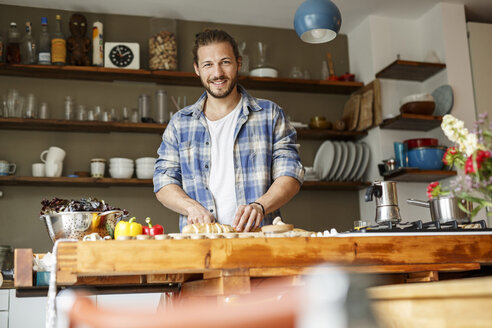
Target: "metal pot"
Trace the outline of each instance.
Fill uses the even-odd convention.
[[[446,196],[425,201],[411,199],[408,199],[407,202],[409,204],[423,207],[430,208],[431,215],[432,221],[438,221],[443,223],[455,220],[459,223],[469,223],[471,220],[471,215],[460,209],[458,205],[460,202],[467,210],[471,212],[473,208],[473,204],[470,202],[465,200],[461,200],[453,196]]]
[[[49,235],[54,243],[57,239],[65,238],[82,240],[84,236],[93,233],[98,233],[101,237],[108,236],[114,237],[114,228],[123,215],[123,211],[119,210],[110,210],[112,211],[100,212],[64,212],[42,215],[40,219],[44,220]]]

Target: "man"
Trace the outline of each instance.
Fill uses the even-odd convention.
[[[241,60],[236,42],[226,32],[219,30],[207,30],[197,35],[193,49],[194,69],[206,90],[196,103],[181,110],[173,116],[163,135],[163,140],[158,151],[159,157],[155,164],[154,191],[158,200],[165,206],[180,214],[180,231],[185,225],[199,222],[206,223],[217,221],[222,224],[230,224],[238,231],[251,231],[264,224],[270,224],[281,206],[288,202],[299,190],[303,180],[304,170],[299,157],[295,131],[287,120],[282,109],[272,102],[251,97],[238,83],[238,72],[241,66]]]

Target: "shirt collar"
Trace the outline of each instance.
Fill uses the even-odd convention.
[[[238,84],[238,92],[242,95],[243,103],[243,115],[249,115],[249,111],[259,111],[263,109],[258,105],[256,98],[255,98],[248,94],[246,90],[242,86]],[[208,93],[204,92],[197,101],[197,102],[191,105],[186,107],[181,110],[182,115],[191,115],[197,119],[202,115],[203,109],[204,104]]]

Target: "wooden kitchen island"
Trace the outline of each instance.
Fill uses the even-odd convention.
[[[355,234],[341,237],[299,237],[281,238],[275,237],[219,239],[152,240],[60,242],[57,253],[57,286],[92,285],[104,283],[131,283],[143,285],[170,283],[181,283],[181,296],[220,296],[247,294],[266,277],[290,277],[292,284],[300,282],[298,278],[317,265],[324,263],[332,264],[354,273],[369,274],[386,278],[378,281],[382,286],[370,288],[369,296],[377,313],[385,313],[390,319],[388,327],[405,327],[394,323],[400,318],[411,328],[410,319],[414,300],[422,300],[426,293],[434,295],[423,304],[436,304],[434,298],[443,299],[437,291],[440,283],[453,283],[453,280],[420,284],[407,284],[411,282],[436,281],[449,274],[452,278],[488,275],[488,265],[492,265],[492,234],[468,234],[455,235],[436,235],[422,234],[407,236],[375,236]],[[482,310],[484,306],[492,306],[492,292],[485,291],[477,294],[480,300],[475,303],[481,305],[473,313]],[[458,297],[459,288],[448,287],[454,291],[449,295],[451,304],[456,304],[456,299],[474,301],[473,297],[468,296]],[[433,292],[426,291],[423,296],[408,290],[425,285],[436,285]],[[16,269],[23,255],[33,251],[16,249]],[[22,274],[22,270],[17,270],[15,287],[22,288]],[[491,286],[492,277],[479,278],[487,280],[485,286]],[[427,311],[431,318],[441,311]],[[492,318],[485,317],[483,322],[492,323]],[[424,327],[425,317],[417,326]],[[476,290],[480,289],[480,282],[474,284]],[[462,282],[474,279],[459,279],[454,281]]]

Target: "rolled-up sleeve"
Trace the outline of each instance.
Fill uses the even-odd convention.
[[[296,131],[287,119],[282,109],[277,108],[274,119],[273,146],[273,152],[272,177],[274,180],[281,176],[289,176],[298,180],[301,185],[304,180],[304,168],[301,162],[298,150],[300,145],[296,143],[297,139]]]
[[[158,154],[158,159],[156,160],[153,178],[154,192],[157,193],[160,189],[169,184],[175,184],[182,187],[182,178],[179,153],[179,147],[177,137],[176,128],[174,124],[175,120],[171,120],[163,134],[161,144],[157,152]]]

